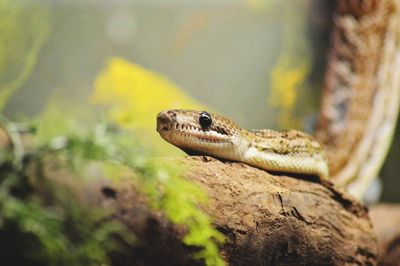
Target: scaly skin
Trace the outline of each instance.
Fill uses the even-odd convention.
[[[329,178],[328,166],[325,153],[320,144],[309,135],[300,131],[292,130],[278,132],[271,130],[246,130],[239,127],[236,123],[225,117],[215,114],[210,114],[212,121],[210,125],[205,127],[201,125],[199,119],[202,112],[191,110],[166,110],[158,114],[157,119],[157,130],[166,141],[178,147],[190,155],[207,155],[223,159],[241,162],[269,171],[273,171],[300,174],[316,175],[322,178]]]
[[[378,175],[390,146],[396,126],[400,103],[400,0],[339,0],[334,18],[333,34],[331,38],[331,46],[328,59],[321,108],[315,137],[326,150],[328,159],[331,179],[335,184],[344,188],[354,196],[361,199],[372,182]]]

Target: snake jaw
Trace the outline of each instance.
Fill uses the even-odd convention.
[[[202,128],[198,121],[198,112],[194,113],[189,113],[178,110],[169,110],[161,112],[157,115],[157,130],[163,139],[185,151],[190,151],[190,154],[208,154],[212,151],[219,153],[218,150],[225,151],[227,147],[232,144],[232,136],[218,131],[218,128]],[[218,156],[219,154],[215,154],[213,155]]]

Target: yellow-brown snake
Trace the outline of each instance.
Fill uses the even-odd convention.
[[[325,154],[319,143],[314,140],[310,135],[296,130],[281,131],[281,132],[270,130],[247,130],[243,129],[231,120],[223,116],[202,111],[186,110],[166,110],[158,114],[157,119],[157,130],[164,139],[174,145],[191,155],[208,155],[223,159],[242,162],[265,170],[290,173],[316,175],[322,178],[328,178],[328,167]]]
[[[400,0],[339,0],[334,19],[334,25],[331,41],[319,120],[315,136],[325,149],[327,153],[331,178],[334,183],[346,189],[352,194],[358,198],[362,197],[371,183],[377,176],[388,151],[396,125],[399,110],[400,96]]]
[[[157,118],[157,129],[164,139],[191,154],[204,154],[230,160],[239,161],[268,170],[293,173],[312,174],[325,178],[329,176],[334,183],[345,188],[356,197],[361,198],[380,170],[391,142],[395,127],[400,103],[400,0],[339,0],[334,19],[334,24],[321,107],[316,133],[317,141],[307,134],[294,130],[280,132],[269,130],[261,130],[251,131],[242,129],[235,123],[228,119],[218,115],[186,110],[172,110],[161,112]],[[207,128],[200,123],[201,115],[210,117],[211,123]],[[322,147],[326,150],[327,159]]]

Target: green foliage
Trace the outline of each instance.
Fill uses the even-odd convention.
[[[43,178],[41,166],[42,156],[50,151],[43,147],[40,153],[36,155],[38,170],[30,174],[28,181],[24,173],[26,169],[21,170],[10,168],[4,168],[5,162],[3,162],[2,173],[4,177],[0,182],[0,231],[4,231],[14,224],[18,229],[19,235],[31,236],[39,244],[29,250],[20,250],[19,255],[27,262],[43,261],[50,265],[106,265],[110,263],[109,256],[110,252],[123,250],[121,243],[116,241],[115,236],[119,237],[129,244],[133,243],[133,238],[122,224],[109,220],[109,209],[98,209],[83,205],[75,199],[73,192],[64,187],[62,191],[53,183]],[[31,193],[32,189],[31,183],[39,183],[45,191],[45,195]]]
[[[11,198],[4,201],[1,207],[3,220],[16,222],[21,232],[33,234],[41,244],[40,250],[43,256],[50,265],[97,265],[109,263],[108,252],[117,249],[118,243],[110,237],[114,234],[122,234],[125,229],[119,224],[115,222],[106,222],[99,226],[95,226],[96,222],[105,217],[105,214],[97,214],[93,211],[84,210],[70,206],[71,209],[65,209],[60,213],[58,209],[44,208],[43,204],[37,197],[29,201],[22,201],[14,198]],[[67,238],[71,234],[65,231],[66,221],[68,221],[79,236],[79,240]],[[73,216],[69,217],[72,212]]]
[[[188,232],[183,240],[185,244],[198,247],[202,250],[196,254],[196,258],[203,259],[207,265],[225,265],[219,254],[218,245],[224,243],[224,236],[212,226],[211,218],[198,207],[199,203],[206,204],[207,198],[204,192],[197,186],[186,180],[178,174],[180,169],[168,165],[164,163],[157,163],[148,159],[143,150],[139,151],[138,144],[134,142],[131,134],[115,131],[111,134],[107,131],[107,127],[103,125],[99,125],[86,137],[71,136],[67,139],[64,151],[73,159],[73,165],[82,164],[82,160],[88,159],[103,162],[103,166],[108,166],[112,163],[114,171],[107,173],[112,174],[111,178],[118,179],[121,173],[122,168],[126,166],[138,173],[137,177],[145,192],[148,196],[153,207],[162,210],[171,221],[177,224],[186,225]]]
[[[154,206],[162,210],[173,223],[186,225],[188,231],[183,240],[185,244],[202,248],[194,257],[204,259],[206,265],[225,265],[219,254],[218,245],[224,243],[224,236],[212,226],[212,222],[209,216],[198,207],[198,204],[207,204],[207,199],[206,194],[195,185],[176,174],[180,171],[177,167],[161,163],[149,165],[145,168],[144,174],[149,177],[144,179],[147,192]],[[158,190],[154,190],[154,187],[158,187]],[[156,175],[157,179],[151,178]]]
[[[100,210],[83,206],[75,200],[72,191],[60,191],[59,187],[43,178],[42,166],[46,157],[57,158],[72,169],[74,174],[83,180],[88,177],[79,173],[87,173],[84,168],[92,162],[101,167],[112,180],[118,180],[126,169],[135,172],[136,180],[150,200],[151,206],[160,210],[174,223],[187,226],[187,233],[183,240],[185,244],[198,247],[199,251],[194,257],[204,260],[207,265],[225,265],[219,254],[218,245],[223,243],[224,239],[223,235],[213,227],[210,217],[199,208],[199,204],[207,204],[207,197],[203,191],[180,175],[183,169],[149,160],[148,150],[141,148],[131,131],[126,131],[116,127],[104,124],[86,127],[60,111],[53,105],[46,114],[36,121],[36,136],[39,147],[33,158],[40,170],[36,170],[33,177],[29,173],[29,178],[40,184],[46,192],[45,198],[29,192],[31,184],[25,177],[26,168],[8,170],[9,176],[0,180],[0,227],[10,223],[16,224],[22,234],[31,234],[41,243],[34,256],[36,260],[41,259],[53,265],[97,265],[110,263],[108,256],[111,252],[123,248],[111,237],[116,234],[128,244],[133,244],[131,233],[126,233],[123,225],[107,220],[108,210]],[[22,198],[13,194],[16,189],[24,191]],[[45,199],[52,198],[50,205]]]

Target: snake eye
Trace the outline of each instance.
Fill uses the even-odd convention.
[[[202,112],[201,114],[200,112],[199,122],[202,128],[206,128],[210,127],[212,123],[212,119],[210,114],[206,112]]]

